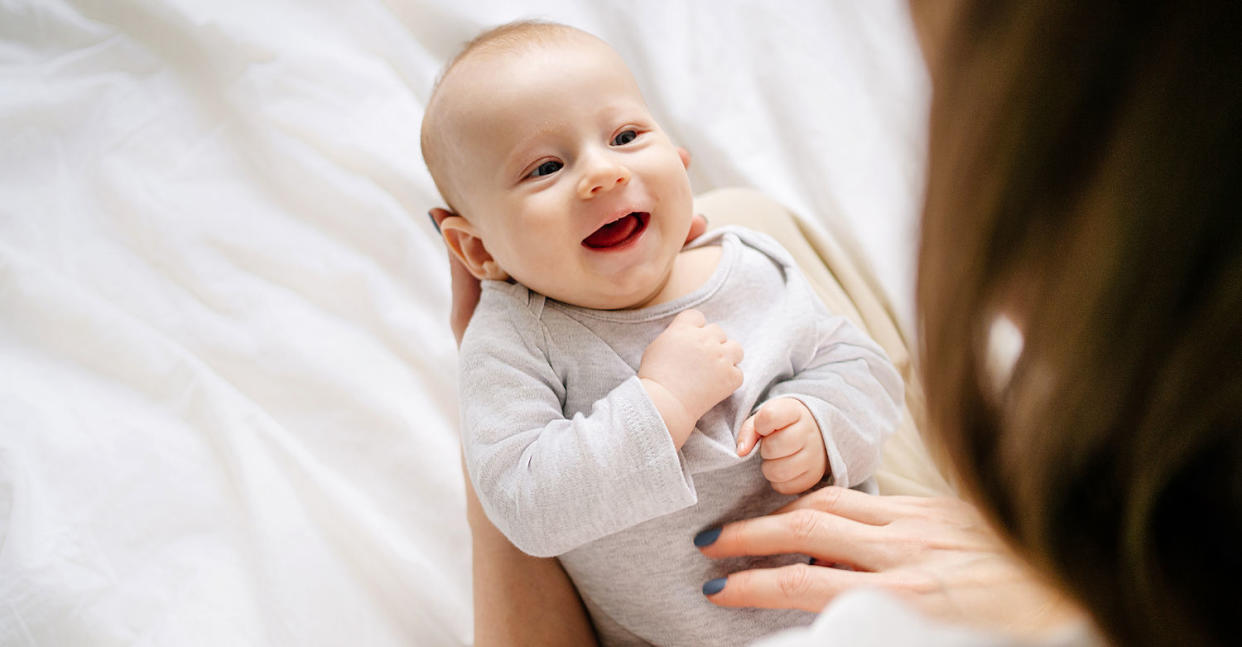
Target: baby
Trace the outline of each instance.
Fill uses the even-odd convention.
[[[562,25],[522,22],[484,32],[450,63],[433,93],[422,126],[423,156],[451,214],[441,222],[442,235],[454,255],[482,282],[480,301],[463,338],[460,355],[463,443],[468,472],[487,515],[518,548],[535,556],[557,556],[574,580],[603,644],[743,644],[779,628],[809,623],[814,615],[800,611],[718,608],[698,592],[704,582],[742,568],[792,563],[797,557],[708,561],[690,542],[696,533],[734,519],[766,514],[819,484],[861,485],[877,467],[882,441],[896,428],[903,382],[877,345],[822,305],[785,250],[764,234],[726,227],[685,244],[694,211],[684,155],[654,121],[627,66],[609,46],[589,34]]]

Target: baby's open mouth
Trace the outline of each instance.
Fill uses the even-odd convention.
[[[645,212],[632,212],[601,227],[582,241],[582,245],[591,249],[602,250],[621,248],[639,237],[645,229],[650,219],[650,214]]]

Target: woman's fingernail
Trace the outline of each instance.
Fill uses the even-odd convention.
[[[702,588],[703,594],[707,596],[715,595],[724,589],[726,584],[727,578],[716,578],[705,583]]]
[[[440,227],[434,216],[429,210],[428,215],[430,220],[437,232],[440,233]]]
[[[718,527],[704,531],[695,536],[694,540],[694,545],[699,548],[701,548],[709,546],[715,542],[721,534],[722,528]]]
[[[709,228],[710,226],[710,222],[708,218],[705,214],[699,214],[703,219],[705,223]]]

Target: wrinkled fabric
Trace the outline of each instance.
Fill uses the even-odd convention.
[[[520,15],[505,2],[360,1],[351,3],[49,0],[0,1],[0,568],[0,645],[462,645],[472,643],[469,558],[456,426],[455,351],[446,325],[449,296],[444,250],[424,213],[440,202],[420,157],[417,128],[441,63],[479,29]],[[856,239],[901,309],[907,310],[913,220],[920,194],[926,80],[902,2],[800,3],[773,11],[764,4],[574,3],[524,2],[520,11],[578,25],[610,41],[631,64],[653,108],[676,141],[692,150],[695,191],[739,183],[758,187],[825,228]]]

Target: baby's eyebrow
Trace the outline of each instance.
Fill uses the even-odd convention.
[[[533,145],[529,144],[523,144],[514,147],[505,158],[501,168],[506,177],[514,176],[521,172],[525,166],[529,163],[530,159],[533,154]]]
[[[541,142],[558,133],[559,129],[548,127],[535,129],[516,143],[507,154],[503,165],[504,169],[511,169],[515,173],[522,169],[514,167],[523,166],[530,160],[526,159],[536,154],[534,150]]]

